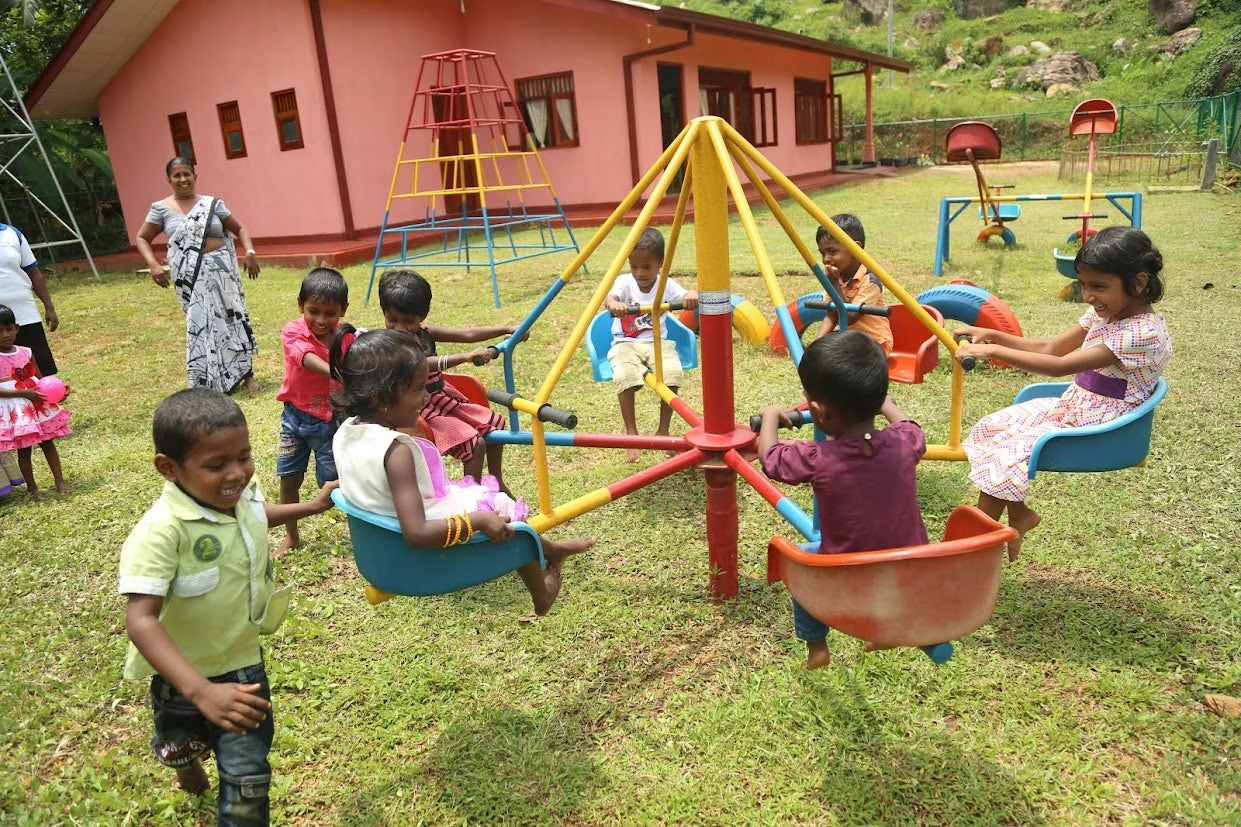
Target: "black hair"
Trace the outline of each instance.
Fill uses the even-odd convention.
[[[385,312],[391,310],[407,315],[418,316],[425,319],[429,314],[432,297],[432,291],[430,285],[424,277],[412,270],[391,270],[384,273],[379,280],[378,291],[381,310]]]
[[[333,302],[344,308],[348,303],[348,285],[341,273],[334,269],[325,267],[320,267],[311,270],[302,281],[297,300],[299,306],[312,299],[324,302]]]
[[[196,174],[194,164],[192,161],[182,156],[176,156],[167,162],[166,167],[166,178],[170,178],[173,167],[180,165],[187,166],[190,170],[191,174]]]
[[[848,330],[831,333],[814,341],[806,348],[798,369],[799,377],[809,400],[827,404],[843,416],[857,422],[874,417],[880,411],[888,393],[887,359],[882,347],[869,336],[861,331]]]
[[[861,247],[865,249],[866,238],[864,228],[859,218],[853,214],[844,213],[832,216],[831,219],[841,230]],[[816,231],[816,245],[824,238],[831,235],[825,226],[819,226]]]
[[[329,364],[332,378],[340,382],[340,388],[332,394],[333,408],[350,416],[366,416],[377,408],[395,404],[401,392],[410,384],[417,368],[426,358],[416,339],[404,330],[380,329],[358,333],[352,325],[343,322],[337,329],[330,351]]]
[[[1103,228],[1083,245],[1075,257],[1074,266],[1079,273],[1084,268],[1121,277],[1126,294],[1153,303],[1162,299],[1164,287],[1160,274],[1163,267],[1163,257],[1159,250],[1142,230],[1130,226],[1114,225]],[[1142,273],[1147,275],[1146,287],[1141,293],[1137,292],[1137,280]]]
[[[14,311],[6,305],[0,304],[0,325],[17,325],[16,321]]]
[[[222,392],[206,388],[196,387],[181,390],[165,398],[156,408],[153,419],[152,434],[156,452],[167,456],[180,465],[199,438],[223,429],[247,425],[245,416],[236,402]]]
[[[642,251],[650,253],[662,263],[665,253],[665,241],[663,235],[657,230],[651,227],[646,227],[637,240],[633,249],[635,251]]]

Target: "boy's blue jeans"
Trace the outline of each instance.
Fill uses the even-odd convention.
[[[155,732],[151,744],[160,763],[176,768],[185,767],[207,752],[214,752],[220,781],[218,800],[218,826],[269,825],[269,791],[271,772],[267,757],[273,741],[274,723],[271,709],[257,728],[238,736],[211,723],[188,699],[158,674],[151,682],[151,701],[154,714]],[[214,683],[257,683],[261,685],[258,695],[270,701],[270,688],[263,664],[261,663],[209,678]]]
[[[315,455],[315,475],[318,486],[337,479],[338,475],[333,452],[333,438],[344,418],[337,416],[326,422],[299,409],[291,403],[285,401],[282,413],[277,461],[277,476],[282,477],[305,473],[308,469],[311,453]]]

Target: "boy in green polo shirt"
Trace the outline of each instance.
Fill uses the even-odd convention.
[[[258,638],[280,626],[289,603],[290,587],[276,591],[268,549],[267,525],[328,511],[335,482],[327,483],[311,502],[268,506],[255,480],[246,417],[225,393],[194,387],[172,394],[159,405],[154,416],[155,469],[166,479],[162,494],[127,537],[121,553],[119,591],[127,596],[126,625],[130,641],[124,673],[130,680],[150,677],[155,733],[151,743],[159,762],[176,769],[179,784],[188,792],[201,795],[209,783],[199,757],[214,751],[220,781],[219,824],[268,824],[270,768],[267,758],[274,732],[269,689]]]

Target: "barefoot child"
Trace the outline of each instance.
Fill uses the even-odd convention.
[[[30,348],[15,344],[19,330],[13,311],[0,303],[0,452],[16,450],[21,479],[25,480],[31,500],[40,501],[41,494],[33,474],[31,460],[32,448],[37,444],[43,453],[53,477],[54,486],[60,494],[69,493],[54,440],[71,434],[69,424],[70,412],[45,400],[36,385],[40,374]],[[20,484],[15,480],[9,485]]]
[[[846,303],[885,306],[882,286],[842,244],[821,225],[816,232],[816,241],[822,257],[825,272]],[[869,314],[849,313],[847,319],[847,329],[862,331],[879,343],[886,354],[891,354],[894,340],[888,318]],[[863,225],[857,216],[845,213],[833,216],[832,221],[863,249],[866,239]],[[819,335],[823,336],[837,329],[838,320],[836,310],[830,310],[824,319]],[[825,294],[824,300],[831,297]]]
[[[635,404],[636,391],[644,385],[643,375],[655,368],[655,346],[651,314],[627,315],[629,305],[650,305],[653,301],[665,251],[664,238],[656,229],[648,227],[641,234],[629,257],[630,273],[618,276],[606,300],[606,307],[615,320],[613,324],[613,344],[607,355],[613,369],[614,379],[626,434],[637,435]],[[676,394],[682,381],[682,367],[674,345],[669,338],[665,311],[661,318],[661,342],[664,383]],[[681,301],[686,309],[692,310],[699,304],[697,291],[687,291],[673,279],[669,277],[662,297],[665,302]],[[669,405],[661,400],[660,417],[657,435],[669,436],[672,410]],[[640,460],[640,449],[629,448],[626,457],[627,463]]]
[[[484,438],[487,433],[504,428],[504,419],[488,407],[472,403],[461,393],[445,382],[442,372],[448,368],[478,360],[484,363],[492,359],[490,350],[486,348],[450,355],[437,355],[436,343],[477,343],[512,334],[516,328],[508,326],[453,328],[426,325],[432,298],[431,286],[420,274],[409,270],[386,271],[379,280],[378,294],[386,328],[406,331],[417,339],[429,361],[427,388],[429,398],[422,415],[429,432],[426,436],[440,452],[461,460],[465,476],[481,479],[485,454],[488,473],[496,479],[501,491],[509,493],[502,476],[503,444],[485,444]]]
[[[525,505],[506,496],[492,477],[484,477],[482,483],[448,481],[439,454],[431,444],[400,431],[413,428],[427,403],[428,361],[414,337],[400,330],[380,330],[358,334],[346,351],[344,345],[354,328],[345,323],[333,344],[331,360],[333,376],[342,384],[333,401],[348,416],[334,437],[343,494],[361,509],[397,517],[406,542],[413,547],[446,547],[466,542],[477,531],[497,542],[512,538],[514,529],[508,524],[525,516]],[[535,561],[516,570],[533,599],[536,614],[543,615],[550,609],[561,587],[560,567],[566,556],[586,550],[596,542],[591,536],[564,542],[542,539],[548,568],[544,573]]]
[[[209,784],[199,757],[214,751],[219,777],[219,824],[268,824],[271,769],[267,758],[274,732],[270,695],[259,639],[281,624],[290,600],[289,587],[276,591],[268,551],[268,523],[318,514],[330,508],[331,482],[310,502],[288,505],[266,505],[256,480],[246,419],[237,404],[222,392],[194,387],[172,394],[157,407],[154,417],[155,468],[165,480],[161,496],[131,531],[121,550],[119,592],[127,596],[126,627],[130,641],[123,674],[130,679],[150,678],[155,733],[151,743],[159,762],[175,769],[182,788],[200,795]]]
[[[1028,339],[985,328],[962,326],[953,332],[973,340],[959,348],[956,356],[1003,360],[1016,368],[1053,377],[1075,374],[1074,382],[1060,398],[1039,398],[1006,408],[980,419],[962,445],[971,464],[970,480],[980,489],[978,508],[996,520],[1007,510],[1009,525],[1019,533],[1008,545],[1008,558],[1017,559],[1025,533],[1039,524],[1040,516],[1025,503],[1029,492],[1028,463],[1035,442],[1044,434],[1057,429],[1101,424],[1121,416],[1150,397],[1173,349],[1164,319],[1151,308],[1163,296],[1162,255],[1143,231],[1132,227],[1110,226],[1100,231],[1076,254],[1075,265],[1083,299],[1090,307],[1077,323],[1050,340]]]
[[[818,553],[827,554],[875,550],[928,543],[928,536],[916,498],[915,468],[927,448],[921,428],[904,414],[887,395],[888,381],[886,357],[882,349],[863,332],[848,330],[816,339],[807,347],[798,370],[814,424],[832,439],[825,441],[778,441],[778,432],[783,416],[781,407],[764,407],[758,446],[764,472],[774,480],[789,483],[811,483],[819,505],[821,542]],[[806,669],[819,669],[831,662],[827,641],[828,627],[810,615],[794,600],[792,604],[796,635],[807,644]],[[890,426],[876,431],[875,416],[881,413],[889,420]]]
[[[332,448],[332,439],[341,421],[333,412],[329,399],[331,386],[328,364],[328,350],[335,332],[348,307],[348,286],[339,272],[330,268],[315,268],[303,280],[298,297],[299,317],[286,324],[281,333],[285,370],[284,379],[275,399],[285,403],[281,418],[277,466],[281,503],[297,503],[312,451],[315,457],[315,478],[319,485],[338,479]],[[301,544],[296,519],[286,524],[286,538],[273,556],[279,557]]]

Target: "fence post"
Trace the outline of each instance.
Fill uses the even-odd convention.
[[[1023,161],[1026,157],[1027,131],[1027,113],[1023,111],[1022,116],[1021,139],[1021,145],[1020,156]]]
[[[1117,150],[1123,152],[1125,142],[1124,139],[1124,118],[1127,106],[1123,104],[1119,108],[1119,113],[1117,131],[1117,141],[1118,143]]]
[[[932,126],[931,149],[930,156],[932,164],[938,164],[938,159],[937,155],[938,141],[937,133],[938,117],[932,119]]]

